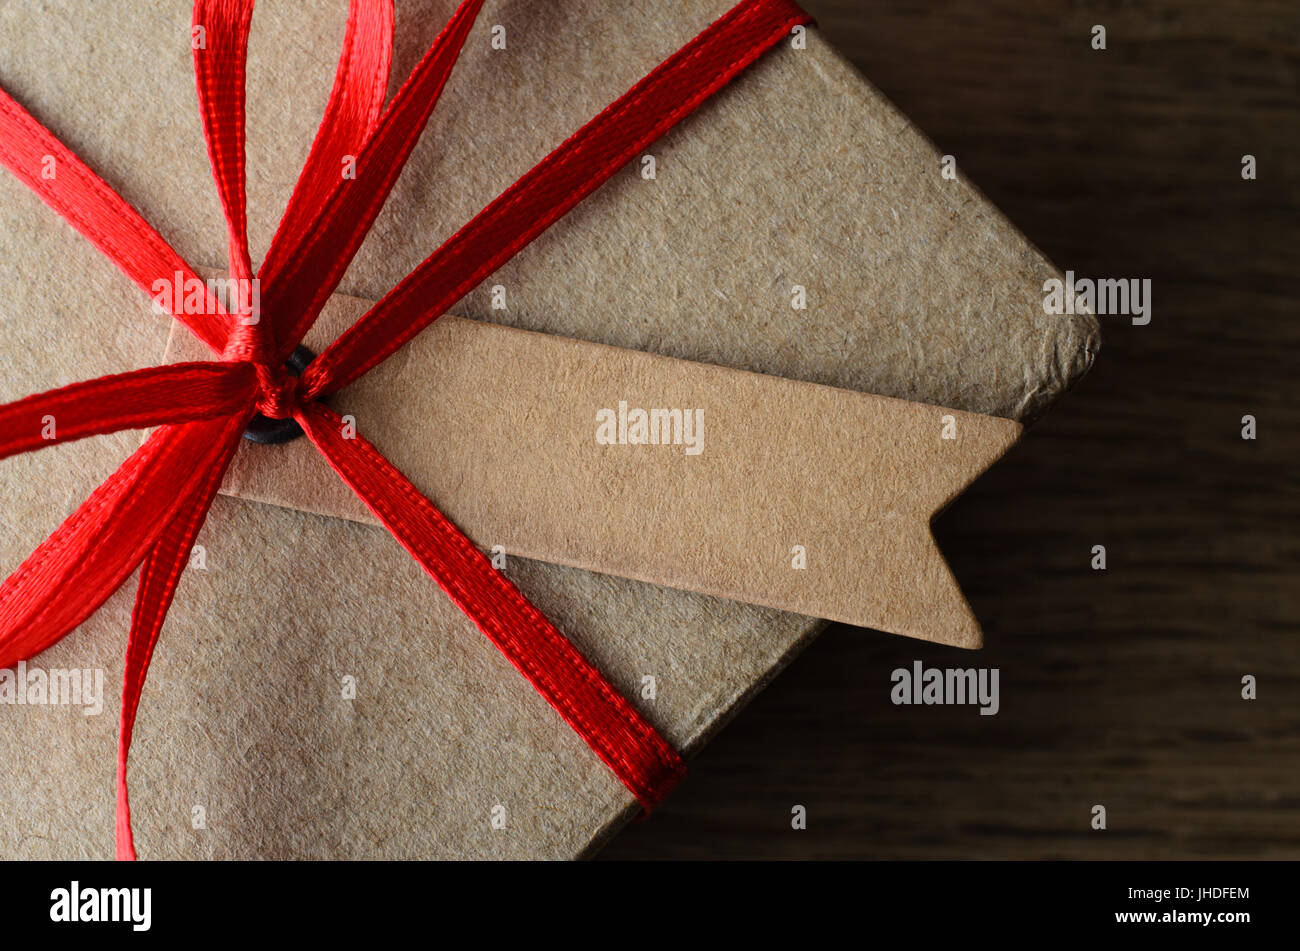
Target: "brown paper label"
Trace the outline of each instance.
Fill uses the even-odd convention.
[[[331,402],[484,550],[535,558],[960,646],[979,646],[980,629],[930,534],[929,520],[1018,439],[1022,426],[1011,421],[446,316]],[[339,518],[376,521],[304,439],[276,446],[246,445],[238,454],[222,489],[226,494]],[[307,340],[317,353],[370,305],[337,294]],[[201,345],[177,325],[167,346],[169,361],[208,359]]]

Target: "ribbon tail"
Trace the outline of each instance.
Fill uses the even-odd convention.
[[[238,446],[239,431],[229,426],[218,440],[224,449],[188,496],[143,560],[126,651],[120,713],[117,761],[116,855],[119,860],[135,860],[127,780],[127,764],[135,720],[146,675],[164,621],[197,536],[215,497],[223,476]]]
[[[464,0],[389,105],[356,158],[355,176],[337,180],[328,200],[304,231],[301,242],[284,242],[277,257],[268,256],[261,269],[263,310],[274,315],[276,337],[282,358],[288,355],[307,332],[343,275],[377,217],[427,123],[482,6],[482,0]]]
[[[294,416],[334,470],[454,602],[616,774],[649,813],[685,775],[685,765],[676,751],[566,638],[536,609],[442,513],[369,443],[358,435],[344,436],[342,418],[318,402],[309,404]]]
[[[192,491],[226,449],[226,439],[242,430],[252,412],[251,408],[229,417],[160,428],[0,585],[0,667],[9,667],[38,653],[61,638],[92,614],[141,562]]]
[[[0,162],[106,256],[147,295],[153,296],[155,283],[162,280],[170,287],[178,280],[186,287],[193,281],[202,283],[192,268],[139,213],[11,97],[0,88]],[[228,315],[209,291],[204,316],[188,316],[177,301],[172,314],[218,355],[224,350],[230,325]]]
[[[791,0],[746,0],[730,10],[669,58],[547,156],[442,245],[315,360],[303,376],[304,399],[336,392],[396,351],[655,141],[790,33],[793,27],[812,19]]]
[[[248,363],[195,362],[148,368],[86,381],[0,405],[0,459],[99,434],[228,416],[253,403],[257,385],[256,373]]]

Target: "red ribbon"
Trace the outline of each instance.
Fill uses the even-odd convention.
[[[299,380],[282,365],[312,325],[363,241],[422,132],[482,6],[482,0],[464,0],[399,92],[384,106],[392,55],[393,0],[352,0],[333,90],[309,156],[259,272],[263,321],[208,299],[205,317],[173,312],[220,360],[158,367],[94,379],[0,406],[0,458],[87,436],[135,428],[159,427],[0,587],[0,667],[9,667],[48,648],[93,613],[139,566],[140,575],[126,652],[117,766],[117,857],[135,858],[125,776],[133,725],[150,659],[191,547],[252,415],[296,420],[325,459],[443,590],[599,755],[649,812],[686,773],[681,757],[546,618],[396,468],[319,400],[345,386],[391,355],[702,102],[809,17],[791,0],[743,0],[535,166],[446,242],[310,364]],[[197,278],[193,270],[139,214],[7,94],[0,89],[0,161],[149,294],[156,279]],[[254,0],[195,0],[194,25],[205,30],[206,47],[194,51],[198,97],[209,155],[227,223],[230,277],[245,281],[253,276],[247,236],[244,145],[245,63]],[[343,156],[356,156],[355,178],[340,176]],[[51,179],[39,173],[50,155],[60,172]]]

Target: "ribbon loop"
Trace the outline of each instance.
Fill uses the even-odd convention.
[[[28,659],[66,635],[101,605],[137,566],[174,515],[192,486],[209,475],[222,432],[236,423],[241,430],[252,408],[233,417],[162,427],[86,500],[0,587],[0,668]]]
[[[309,238],[312,221],[343,177],[344,161],[354,160],[371,136],[379,120],[387,90],[393,50],[394,13],[393,0],[350,0],[344,43],[336,72],[334,84],[315,140],[269,248],[262,269],[263,277],[277,274]],[[289,329],[272,325],[278,337]]]
[[[482,0],[464,0],[390,104],[356,158],[355,177],[338,180],[324,205],[320,208],[297,247],[284,247],[284,257],[269,257],[262,267],[263,299],[267,312],[275,316],[281,357],[288,354],[302,339],[336,287],[374,222],[427,123],[482,6]]]

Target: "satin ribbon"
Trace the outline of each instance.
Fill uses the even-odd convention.
[[[192,547],[244,430],[255,413],[296,421],[329,464],[448,595],[616,774],[648,813],[686,773],[680,755],[479,550],[374,447],[319,401],[386,359],[680,120],[809,17],[791,0],[743,0],[552,152],[447,241],[295,378],[282,364],[312,325],[368,233],[427,122],[482,6],[482,0],[464,0],[391,102],[383,105],[392,57],[393,0],[352,0],[332,93],[313,146],[260,269],[261,321],[208,297],[204,316],[173,312],[219,359],[151,368],[78,383],[0,406],[0,458],[84,437],[133,428],[159,427],[0,587],[0,667],[11,666],[51,646],[94,612],[139,567],[140,574],[126,652],[117,762],[117,855],[135,859],[126,776],[133,726],[152,653]],[[194,271],[140,215],[14,100],[0,89],[0,161],[149,294],[156,279],[197,278]],[[198,97],[209,156],[227,224],[230,277],[246,281],[254,275],[248,244],[245,190],[245,64],[254,0],[195,0],[193,23],[205,29],[206,47],[193,51]],[[354,178],[340,175],[344,156],[356,156]],[[50,155],[60,171],[55,178],[39,174]]]

